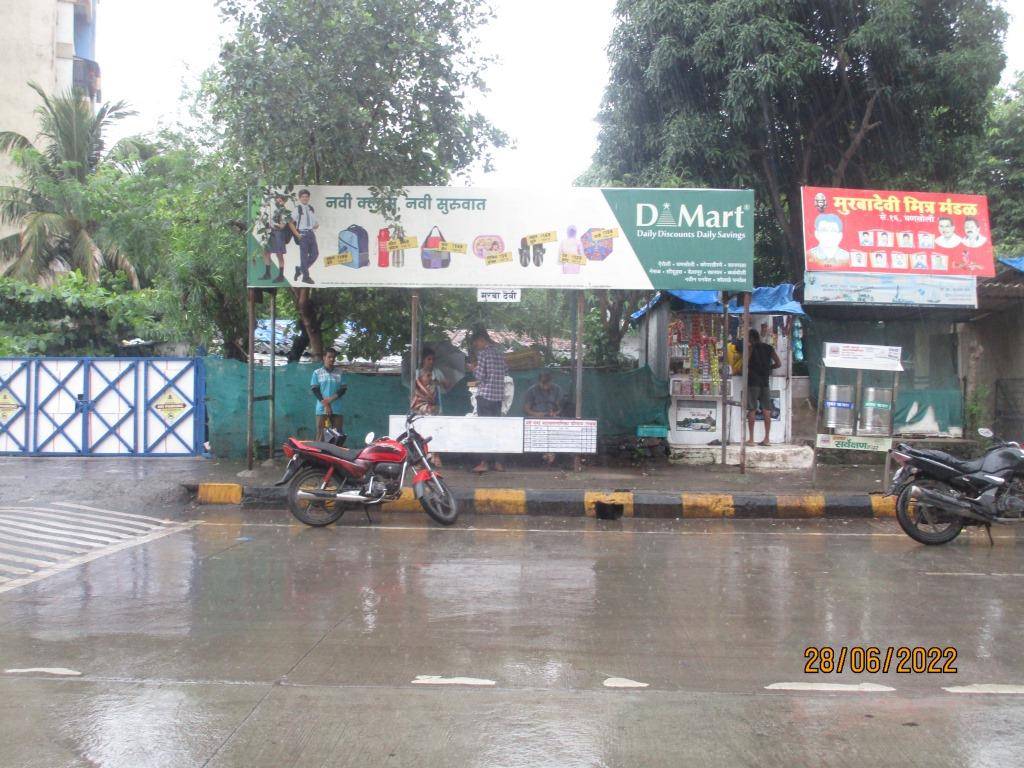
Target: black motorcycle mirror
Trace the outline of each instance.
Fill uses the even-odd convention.
[[[982,437],[988,439],[992,439],[994,436],[994,432],[988,428],[982,427],[977,430],[977,433]]]

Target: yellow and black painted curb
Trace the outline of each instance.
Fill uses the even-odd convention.
[[[874,518],[895,516],[895,500],[876,493],[820,493],[786,494],[675,492],[659,491],[630,491],[538,490],[502,488],[479,488],[455,492],[462,513],[502,515],[615,518],[626,517],[671,519],[686,518],[703,519],[726,518],[749,519]],[[279,506],[286,502],[284,489],[279,487],[246,487],[232,483],[200,483],[194,491],[199,504],[243,504],[247,506]],[[386,506],[390,512],[419,511],[419,506],[410,489],[405,489],[401,499]]]

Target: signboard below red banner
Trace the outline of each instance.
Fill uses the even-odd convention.
[[[987,201],[984,196],[940,193],[805,187],[801,191],[806,271],[835,271],[876,274],[994,276],[994,261]]]
[[[954,276],[877,274],[838,272],[809,272],[805,274],[804,304],[851,304],[909,306],[977,307],[977,278]]]

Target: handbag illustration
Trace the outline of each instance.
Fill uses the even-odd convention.
[[[365,229],[358,225],[353,225],[339,232],[338,239],[338,253],[343,254],[350,254],[351,259],[343,265],[355,269],[361,268],[369,265],[369,242],[368,235]]]
[[[422,266],[427,269],[434,269],[449,268],[451,261],[451,253],[447,251],[443,251],[439,250],[439,246],[444,241],[444,237],[438,227],[433,226],[422,244],[421,257]]]
[[[593,234],[599,230],[595,228],[591,228],[586,231],[581,238],[581,241],[586,258],[591,261],[602,261],[610,255],[613,249],[613,240],[609,238],[605,239],[595,240]]]

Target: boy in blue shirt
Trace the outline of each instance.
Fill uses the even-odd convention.
[[[323,440],[325,428],[331,428],[343,432],[343,415],[335,412],[334,403],[347,391],[347,386],[343,382],[343,376],[341,370],[335,367],[338,352],[332,348],[328,348],[323,355],[324,366],[313,373],[311,381],[311,390],[317,401],[315,410],[316,416],[316,440]]]

